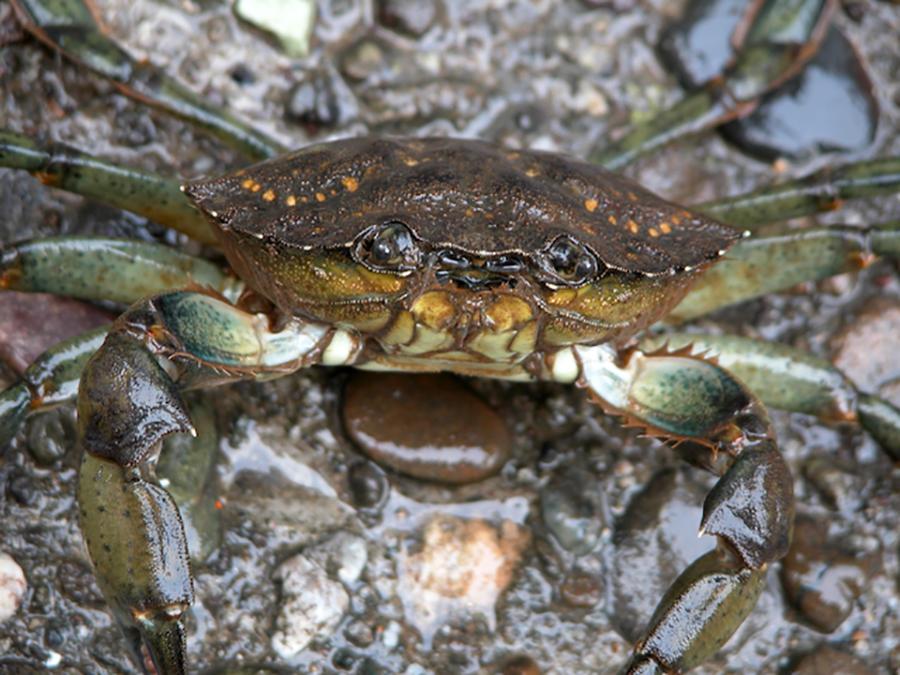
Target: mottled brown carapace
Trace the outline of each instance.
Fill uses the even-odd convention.
[[[457,310],[443,329],[434,327],[434,316],[414,317],[417,326],[428,324],[439,331],[470,336],[473,325],[482,333],[491,328],[483,310],[501,295],[515,295],[526,302],[540,327],[536,345],[603,340],[627,336],[663,315],[682,295],[697,272],[722,255],[740,235],[738,231],[671,203],[628,180],[589,163],[550,153],[506,149],[481,141],[438,138],[407,139],[366,137],[318,144],[219,178],[190,182],[184,190],[217,228],[229,262],[250,285],[285,310],[358,328],[368,333],[390,329],[398,311],[414,311],[428,293],[440,292]]]

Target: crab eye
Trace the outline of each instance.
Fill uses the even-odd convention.
[[[373,267],[383,269],[408,269],[416,262],[418,250],[413,235],[406,225],[398,221],[390,221],[371,231],[369,235],[358,250],[361,259]]]
[[[598,262],[595,256],[583,245],[569,237],[565,236],[556,239],[549,247],[546,252],[546,262],[556,277],[568,284],[579,284],[585,282],[596,274],[598,270]]]

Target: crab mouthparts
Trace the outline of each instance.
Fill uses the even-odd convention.
[[[434,263],[435,276],[439,283],[454,283],[457,287],[469,290],[485,290],[504,285],[514,289],[517,282],[517,275],[526,268],[525,260],[516,255],[504,255],[482,259],[473,257],[453,250],[448,249],[436,252]]]

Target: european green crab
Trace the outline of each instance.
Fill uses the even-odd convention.
[[[207,241],[218,241],[239,280],[202,261],[153,245],[74,239],[26,243],[4,249],[2,275],[4,288],[55,292],[134,303],[107,335],[95,333],[44,356],[0,400],[0,428],[13,431],[27,412],[69,398],[80,376],[79,439],[84,451],[79,491],[83,527],[101,586],[140,662],[143,644],[159,673],[186,671],[182,618],[193,594],[177,507],[152,480],[152,464],[163,436],[194,431],[178,391],[246,378],[267,379],[313,365],[344,365],[387,370],[445,370],[468,375],[578,383],[605,408],[678,445],[692,461],[724,475],[704,504],[703,529],[720,537],[721,547],[690,565],[662,600],[625,672],[638,673],[685,671],[713,654],[753,606],[767,565],[787,550],[793,511],[792,482],[760,399],[775,399],[785,407],[833,418],[858,419],[888,450],[898,451],[898,411],[876,397],[860,394],[833,370],[793,352],[744,340],[672,336],[668,346],[637,344],[634,335],[672,312],[686,318],[762,291],[759,283],[739,273],[703,273],[727,252],[766,272],[766,289],[853,268],[873,254],[898,255],[898,235],[890,228],[842,228],[742,241],[743,231],[661,200],[641,187],[587,163],[546,153],[503,149],[477,140],[361,138],[318,145],[215,179],[188,182],[183,189],[204,218],[199,218],[167,181],[147,176],[120,181],[122,201],[141,211],[175,211],[158,215]],[[4,133],[0,147],[1,163],[29,170],[60,186],[109,194],[106,167],[69,149],[43,147],[16,134]],[[830,192],[896,179],[897,159],[852,168],[825,183]],[[88,252],[102,273],[76,281],[55,274]],[[799,396],[779,386],[800,365],[814,369],[818,378]],[[182,290],[173,290],[145,273],[162,266]],[[715,349],[719,364],[694,349]],[[729,293],[718,292],[723,275],[728,274]],[[751,387],[720,367],[724,362]],[[784,270],[784,258],[799,264]]]

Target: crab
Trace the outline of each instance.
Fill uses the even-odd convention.
[[[0,135],[0,163],[40,174],[49,183],[94,194],[152,215],[222,249],[234,276],[203,260],[151,244],[101,239],[61,238],[8,245],[3,250],[0,287],[22,291],[51,291],[89,299],[108,298],[131,305],[111,326],[51,349],[0,397],[0,430],[11,436],[27,414],[78,396],[78,445],[83,449],[78,491],[81,525],[101,588],[140,666],[168,674],[187,671],[183,617],[194,600],[186,540],[175,501],[154,479],[153,466],[166,436],[197,433],[180,392],[243,380],[266,380],[316,365],[413,372],[445,371],[475,377],[577,384],[604,410],[675,446],[692,462],[722,476],[705,501],[701,530],[719,538],[719,547],[690,564],[662,599],[623,672],[684,672],[712,656],[753,608],[768,566],[787,552],[793,517],[793,484],[763,402],[769,400],[828,419],[858,422],[892,453],[900,448],[900,412],[878,397],[859,392],[829,365],[796,352],[744,339],[677,334],[640,341],[641,332],[667,317],[687,318],[801,279],[780,261],[789,256],[804,262],[799,273],[814,278],[857,266],[874,255],[897,255],[897,232],[886,228],[832,228],[816,232],[824,244],[814,248],[809,232],[748,239],[747,231],[723,223],[748,214],[736,203],[720,205],[714,217],[673,204],[615,173],[574,158],[462,139],[363,137],[317,144],[217,177],[178,184],[152,175],[119,175],[117,168],[68,148],[48,147],[10,131]],[[895,179],[897,159],[853,166],[813,183],[830,194]],[[781,385],[793,366],[815,373],[804,398],[792,398]],[[65,272],[88,252],[103,275],[74,278]],[[50,39],[41,25],[27,24],[37,35]],[[15,4],[27,20],[29,3]],[[164,281],[147,271],[164,268]]]

